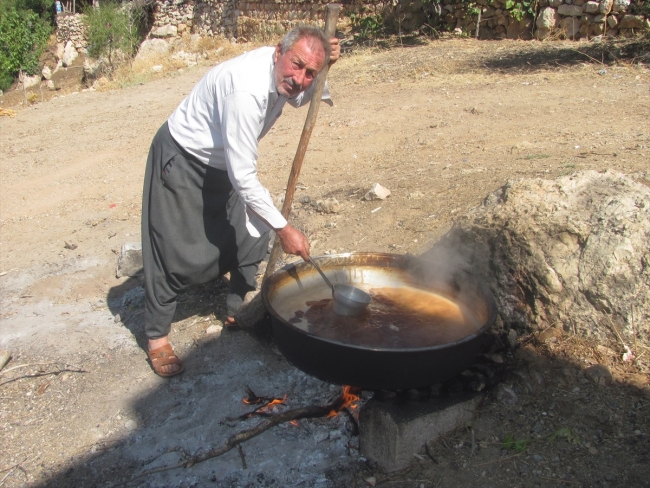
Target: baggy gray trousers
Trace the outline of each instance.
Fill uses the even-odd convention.
[[[166,121],[153,139],[146,166],[142,210],[142,246],[145,286],[145,332],[148,338],[155,339],[169,334],[176,307],[177,296],[188,286],[207,283],[226,273],[231,272],[230,287],[227,302],[228,315],[232,317],[241,304],[246,293],[255,289],[255,274],[268,249],[269,234],[265,233],[259,238],[252,237],[246,227],[245,205],[233,188],[227,173],[205,165],[183,150],[172,137]]]

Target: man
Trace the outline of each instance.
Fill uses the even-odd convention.
[[[285,102],[298,108],[310,101],[314,80],[327,61],[332,64],[339,58],[340,47],[337,39],[328,40],[320,29],[302,25],[290,31],[277,46],[260,48],[220,64],[208,72],[159,130],[152,142],[145,174],[142,217],[142,242],[145,280],[145,332],[148,338],[148,354],[154,372],[165,377],[179,374],[184,368],[168,341],[178,294],[191,285],[206,283],[230,271],[226,325],[234,325],[234,315],[247,292],[255,288],[255,273],[268,248],[269,230],[274,229],[285,252],[308,258],[309,244],[305,236],[286,221],[275,207],[269,193],[261,184],[257,175],[258,142],[270,129],[281,113]]]

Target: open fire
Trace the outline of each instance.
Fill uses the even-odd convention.
[[[247,396],[242,399],[243,403],[247,405],[260,405],[252,411],[235,418],[230,418],[227,420],[244,420],[256,415],[263,416],[272,416],[271,407],[278,405],[285,404],[287,399],[285,394],[283,398],[258,396],[248,387],[246,386]],[[356,403],[360,398],[361,388],[344,385],[340,396],[330,403],[324,416],[327,418],[331,418],[337,415],[343,410],[347,408],[354,410],[358,407]],[[290,422],[293,425],[298,425],[298,421],[294,420]]]

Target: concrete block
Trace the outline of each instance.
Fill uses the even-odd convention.
[[[463,392],[422,402],[401,399],[381,400],[372,399],[364,405],[359,414],[360,446],[361,455],[375,463],[388,473],[406,468],[413,462],[414,456],[424,448],[425,444],[436,440],[442,435],[463,426],[475,416],[477,410],[484,398],[483,393],[473,393]]]
[[[122,247],[118,259],[116,273],[117,278],[128,276],[129,277],[141,276],[143,269],[142,248],[140,243],[125,243]]]

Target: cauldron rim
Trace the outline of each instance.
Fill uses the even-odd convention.
[[[296,333],[324,342],[354,350],[382,353],[409,353],[428,352],[456,347],[476,339],[495,323],[497,313],[496,306],[494,302],[491,312],[483,325],[473,333],[457,341],[432,346],[400,348],[380,347],[374,347],[352,344],[323,337],[309,332],[295,326],[279,315],[272,306],[268,295],[270,286],[279,279],[281,273],[305,264],[310,265],[306,262],[293,262],[285,265],[278,269],[263,283],[261,292],[264,305],[267,311],[284,326],[290,327]],[[366,257],[368,256],[391,259],[407,259],[424,260],[415,256],[386,253],[366,252],[350,252],[321,256],[312,256],[316,258],[322,257],[333,258]],[[488,288],[483,284],[472,279],[473,285],[481,289],[489,299],[495,300]],[[468,279],[468,274],[462,270],[457,273],[464,273]]]

